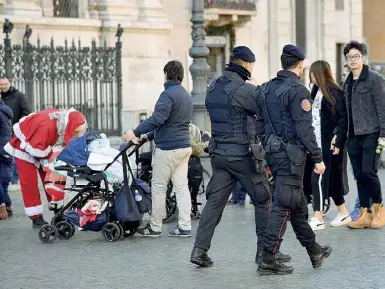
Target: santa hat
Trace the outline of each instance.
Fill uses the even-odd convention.
[[[67,146],[69,142],[74,136],[74,134],[77,128],[81,126],[86,124],[86,119],[84,115],[78,111],[74,110],[76,109],[70,108],[65,115],[65,126],[66,124],[64,135],[64,140],[65,146]]]

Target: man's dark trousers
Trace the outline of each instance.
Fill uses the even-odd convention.
[[[211,162],[213,173],[212,177],[208,185],[206,193],[207,202],[203,210],[198,229],[194,247],[207,251],[209,250],[214,232],[216,227],[220,221],[230,195],[234,188],[237,181],[239,181],[249,196],[255,208],[255,212],[256,232],[258,239],[257,245],[259,250],[263,248],[263,241],[266,229],[266,225],[269,212],[269,203],[270,197],[266,177],[257,174],[252,165],[253,160],[250,155],[233,157],[215,154],[211,156]]]
[[[315,244],[315,235],[307,221],[306,217],[308,213],[306,197],[305,199],[301,182],[302,180],[298,179],[298,184],[294,184],[296,183],[292,176],[275,176],[274,197],[270,217],[267,223],[267,230],[265,238],[265,250],[272,254],[277,254],[280,249],[280,245],[283,240],[283,235],[285,234],[287,223],[290,220],[294,231],[301,245],[306,248],[312,248]]]
[[[378,170],[377,168],[380,155],[376,155],[376,150],[379,133],[370,134],[357,136],[350,136],[347,145],[354,176],[357,182],[358,193],[361,207],[370,208],[371,206],[371,200],[375,203],[382,203],[382,196],[380,180],[377,174]]]

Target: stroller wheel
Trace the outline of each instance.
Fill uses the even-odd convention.
[[[124,236],[124,229],[122,225],[123,224],[121,224],[117,222],[116,223],[118,226],[121,233],[121,236]]]
[[[64,219],[63,215],[58,215],[60,216],[54,216],[51,220],[51,225],[53,226],[57,226],[55,225],[61,222],[66,220]]]
[[[58,237],[59,234],[57,230],[54,226],[47,224],[40,228],[39,232],[38,233],[39,239],[45,244],[50,244],[54,242]]]
[[[124,238],[132,236],[136,233],[137,229],[138,228],[133,228],[135,229],[130,229],[126,231],[123,232],[123,237],[126,237]]]
[[[55,225],[56,231],[57,229],[59,239],[70,239],[74,234],[75,230],[73,226],[69,222],[65,221],[61,221]]]
[[[102,231],[102,233],[106,241],[110,242],[114,242],[120,239],[121,235],[122,235],[121,231],[119,227],[116,223],[106,223],[103,228]]]

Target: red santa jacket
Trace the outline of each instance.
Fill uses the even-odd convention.
[[[13,138],[4,148],[7,153],[15,157],[34,164],[38,167],[40,166],[40,159],[49,158],[52,148],[58,141],[61,135],[63,138],[63,144],[68,144],[69,140],[73,137],[74,133],[77,128],[85,123],[85,117],[79,112],[73,109],[67,110],[68,111],[50,108],[52,109],[46,109],[36,113],[33,113],[23,118],[13,126],[14,134]],[[59,120],[63,123],[63,127],[62,131],[57,131],[61,124],[57,125]]]

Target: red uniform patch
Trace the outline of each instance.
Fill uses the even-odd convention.
[[[309,100],[308,99],[304,99],[303,101],[302,99],[301,105],[302,109],[307,112],[309,112],[311,109],[311,104]]]

